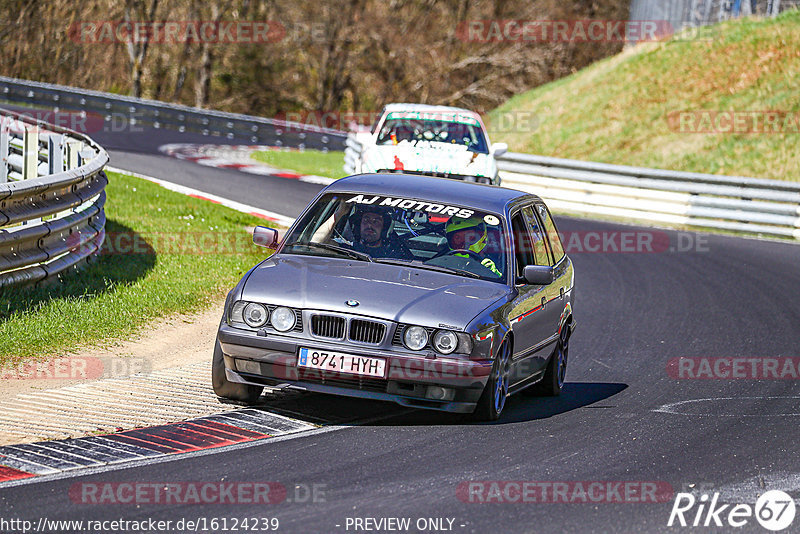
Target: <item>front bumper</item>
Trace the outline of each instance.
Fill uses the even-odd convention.
[[[225,363],[227,379],[232,382],[261,386],[276,387],[394,402],[403,406],[461,413],[473,413],[491,372],[492,362],[440,357],[426,358],[427,353],[414,354],[344,342],[333,342],[269,333],[263,335],[222,324],[218,333]],[[385,378],[363,377],[297,367],[299,347],[342,352],[356,355],[386,358],[388,371]],[[425,395],[431,385],[451,390],[448,400],[435,400]]]

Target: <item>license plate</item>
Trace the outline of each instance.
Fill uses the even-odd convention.
[[[386,360],[382,358],[367,357],[331,351],[307,348],[300,348],[298,359],[298,367],[302,367],[342,373],[384,378],[386,374]]]

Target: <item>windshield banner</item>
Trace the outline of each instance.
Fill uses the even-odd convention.
[[[375,196],[359,194],[350,198],[346,202],[347,204],[354,203],[365,205],[385,206],[407,210],[422,211],[429,213],[462,218],[469,218],[475,213],[474,210],[466,209],[458,207],[399,197]]]

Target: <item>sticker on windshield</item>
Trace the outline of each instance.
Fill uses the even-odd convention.
[[[490,214],[488,214],[484,216],[484,222],[489,225],[491,226],[495,226],[499,224],[500,223],[499,219],[495,216]]]
[[[411,210],[462,218],[469,218],[475,213],[474,210],[466,209],[458,207],[398,197],[374,196],[359,194],[347,200],[346,203],[355,203],[365,205],[370,205],[385,206],[407,210]]]

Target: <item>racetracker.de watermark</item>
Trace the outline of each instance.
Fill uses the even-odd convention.
[[[352,363],[338,359],[330,352],[319,350],[309,354],[308,362],[313,364],[329,362],[334,364],[324,369],[297,365],[298,358],[294,355],[282,355],[273,357],[269,362],[262,362],[239,359],[236,364],[238,370],[254,374],[262,374],[270,377],[295,381],[300,380],[341,379],[346,380],[353,379],[353,369],[361,366],[362,370],[367,368],[367,361]],[[421,360],[410,358],[408,359],[391,359],[385,372],[385,380],[398,381],[425,381],[430,382],[441,381],[445,384],[452,386],[457,384],[464,385],[474,384],[481,380],[485,381],[490,371],[490,366],[472,366],[469,361],[443,358]],[[533,372],[535,363],[521,362],[516,372],[521,374]],[[370,381],[370,376],[364,376],[361,380]],[[374,377],[380,380],[384,378]]]
[[[569,20],[485,19],[464,21],[457,26],[456,35],[462,41],[476,43],[506,42],[523,43],[630,43],[661,40],[676,32],[668,20],[642,20],[638,21],[598,19]]]
[[[121,378],[150,371],[151,363],[143,358],[112,357],[106,358],[70,356],[42,361],[25,361],[17,363],[10,363],[0,366],[0,380],[45,380],[49,379],[64,380],[94,380],[104,378]]]
[[[210,230],[206,231],[172,232],[108,232],[99,251],[99,255],[155,255],[159,254],[202,255],[212,254],[223,255],[248,254],[260,250],[253,241],[252,235],[246,232],[223,232]],[[710,248],[707,236],[690,232],[666,232],[654,230],[617,231],[565,231],[558,234],[566,254],[649,254],[709,252]],[[501,253],[506,247],[506,242],[495,240],[487,244],[485,251],[489,253]],[[67,245],[74,241],[74,250],[85,246],[87,251],[94,246],[90,243],[80,244],[80,235],[76,233],[67,238]],[[536,244],[524,242],[518,245],[517,251],[526,251],[532,245],[536,251]]]
[[[507,481],[464,481],[459,484],[456,491],[458,499],[466,503],[566,503],[571,504],[660,503],[669,502],[674,494],[672,487],[669,483],[662,481]]]
[[[47,133],[52,131],[51,125],[87,134],[100,132],[119,133],[140,133],[144,131],[142,124],[143,113],[130,113],[110,112],[104,115],[95,112],[75,111],[26,110],[16,112],[19,117],[5,116],[0,117],[0,129],[7,130],[14,134],[20,135],[24,132],[31,133]]]
[[[367,132],[383,116],[383,110],[368,110],[348,111],[330,110],[326,111],[314,110],[279,111],[273,118],[286,123],[280,126],[287,131],[302,132],[315,129],[320,130],[331,129],[356,132]],[[535,112],[522,110],[509,110],[496,112],[475,111],[490,134],[511,133],[533,133],[541,126],[541,119]],[[406,127],[413,131],[419,124],[423,120],[428,127],[446,129],[448,123],[460,121],[459,114],[438,112],[429,114],[421,113],[413,119],[391,119],[394,127]],[[476,116],[470,113],[471,118]]]
[[[98,254],[102,256],[123,255],[154,255],[163,254],[186,255],[232,255],[253,253],[263,250],[254,243],[252,235],[246,232],[225,232],[209,230],[192,232],[151,232],[139,233],[130,231],[118,232],[107,232]],[[79,244],[81,237],[77,234],[67,237],[67,245],[72,240],[75,244],[74,250],[84,250],[91,253],[93,247],[92,243]]]
[[[710,380],[800,380],[800,357],[680,357],[670,359],[667,363],[666,369],[668,376],[674,379],[683,380],[691,379]]]
[[[143,481],[129,482],[82,482],[73,484],[68,490],[69,498],[73,503],[83,505],[213,505],[253,505],[278,504],[286,502],[299,503],[320,503],[326,501],[326,484],[314,483],[299,483],[286,485],[282,483],[271,481],[263,482],[187,481],[183,482]]]
[[[147,43],[156,44],[192,43],[215,44],[255,44],[274,43],[282,40],[286,37],[287,31],[283,24],[275,21],[224,21],[202,20],[174,21],[76,21],[68,27],[68,36],[74,42],[81,44]]]
[[[285,485],[275,482],[137,482],[102,483],[84,482],[73,484],[69,490],[70,500],[76,504],[109,505],[185,505],[189,504],[204,505],[267,504],[278,504],[286,500],[287,491]]]
[[[670,112],[667,116],[667,120],[670,130],[677,133],[690,134],[800,134],[800,112],[780,110],[752,111],[739,110],[737,111],[685,110]]]
[[[711,251],[707,236],[690,232],[674,232],[670,233],[656,230],[588,231],[558,231],[559,239],[566,254],[646,254],[685,253],[696,252],[705,253]],[[506,246],[502,243],[490,242],[485,250],[490,253],[499,252]],[[538,244],[523,241],[518,247],[518,251],[525,251],[532,246],[535,253]],[[553,242],[553,237],[549,235],[549,240]]]

